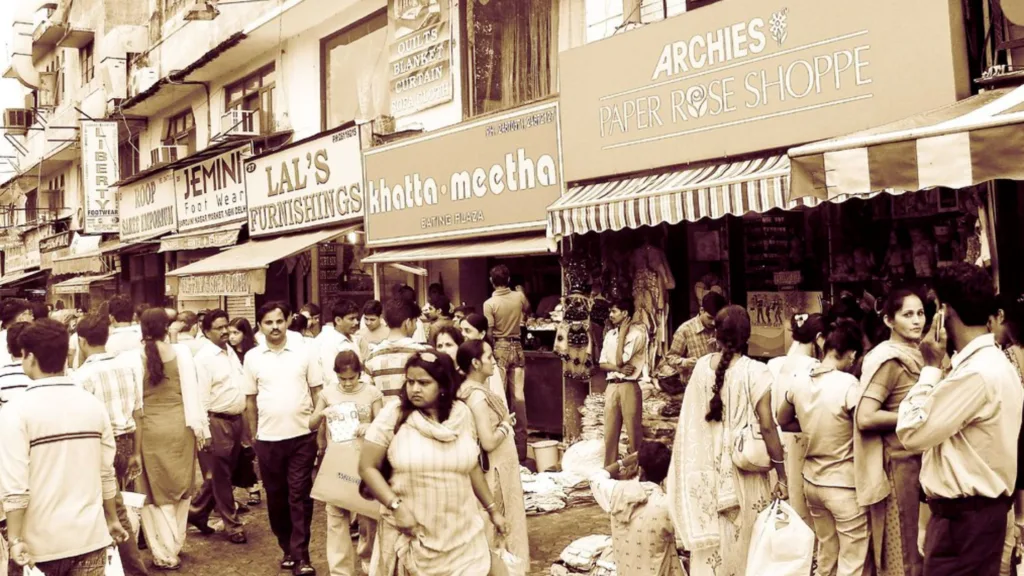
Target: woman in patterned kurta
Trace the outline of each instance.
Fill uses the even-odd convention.
[[[691,553],[690,576],[744,576],[752,533],[757,516],[771,501],[773,496],[768,473],[751,473],[738,469],[733,463],[731,437],[745,425],[758,426],[761,419],[748,398],[762,397],[771,386],[772,378],[765,365],[742,355],[750,336],[750,319],[746,310],[738,306],[728,306],[719,312],[715,321],[717,340],[723,352],[701,358],[695,367],[684,398],[673,449],[672,466],[667,480],[670,511],[676,534]],[[768,438],[774,426],[769,415],[765,441],[781,480],[774,491],[778,497],[787,498],[782,448],[777,436]]]
[[[406,382],[400,394],[401,402],[387,405],[367,431],[360,464],[360,476],[383,506],[378,532],[375,576],[487,576],[490,565],[490,556],[484,530],[484,522],[478,511],[481,504],[490,514],[492,522],[501,533],[505,533],[505,522],[493,498],[479,464],[479,449],[472,414],[465,404],[455,399],[456,389],[454,364],[446,355],[423,352],[412,356],[406,366]]]
[[[528,565],[530,561],[527,522],[523,490],[520,476],[518,456],[515,448],[513,426],[514,418],[503,405],[500,397],[491,392],[484,383],[495,369],[495,362],[490,344],[485,341],[468,341],[459,346],[457,356],[459,367],[467,377],[459,388],[457,397],[471,407],[481,448],[487,452],[489,466],[485,474],[499,510],[508,522],[508,535],[505,544],[507,550]],[[489,534],[489,540],[494,541],[493,534]]]

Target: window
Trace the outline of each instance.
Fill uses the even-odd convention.
[[[172,117],[168,118],[164,137],[163,144],[169,146],[178,145],[187,147],[187,151],[186,155],[192,155],[196,150],[196,130],[193,111],[190,108]]]
[[[623,21],[623,0],[588,0],[585,7],[586,25],[586,42],[590,43],[611,36],[621,25]]]
[[[510,108],[549,96],[554,89],[557,57],[557,30],[558,0],[492,0],[488,3],[470,2],[466,4],[469,60],[465,69],[471,71],[469,103],[471,116]]]
[[[122,180],[136,174],[140,169],[139,135],[134,135],[130,139],[123,142],[118,146],[119,164],[119,174],[118,179]]]
[[[45,191],[46,203],[46,207],[52,213],[56,215],[63,210],[64,206],[65,174],[63,173],[49,180],[47,188]]]
[[[262,69],[230,85],[225,89],[226,95],[226,103],[225,110],[231,110],[240,109],[258,113],[259,123],[259,129],[261,133],[271,133],[274,128],[274,108],[273,104],[276,74],[274,64],[270,64]],[[223,126],[222,130],[230,127]]]
[[[645,24],[660,21],[716,2],[721,0],[586,0],[585,10],[586,14],[586,43],[608,38],[621,28],[624,21],[638,21]],[[627,9],[629,13],[624,15]]]
[[[95,72],[94,49],[94,43],[90,42],[89,44],[80,49],[79,53],[82,78],[82,85],[84,86],[93,80]]]
[[[322,129],[328,129],[353,120],[368,121],[377,117],[390,114],[390,99],[388,75],[389,57],[387,46],[387,10],[375,14],[322,40],[321,51],[323,58],[322,98],[325,104],[323,108]]]
[[[36,222],[38,215],[38,190],[33,190],[26,194],[25,203],[25,223]]]
[[[64,59],[62,50],[57,49],[53,59],[46,67],[46,71],[55,73],[55,78],[53,100],[53,106],[59,106],[64,98]]]
[[[642,0],[640,11],[640,21],[643,23],[650,23],[666,19],[673,16],[686,12],[688,3],[687,0]],[[697,2],[689,1],[690,9],[711,2]]]

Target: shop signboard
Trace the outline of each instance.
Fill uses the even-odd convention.
[[[751,322],[751,335],[749,343],[749,354],[753,357],[775,357],[784,355],[792,344],[791,319],[794,314],[805,314],[822,313],[824,295],[820,292],[786,291],[772,292],[753,291],[747,293],[747,307]]]
[[[4,252],[5,259],[4,262],[4,276],[14,273],[19,272],[28,268],[27,244],[15,244],[7,246]]]
[[[365,227],[368,246],[379,246],[544,229],[547,206],[559,198],[563,190],[562,166],[559,143],[558,105],[551,102],[468,123],[368,151],[364,154],[367,212]]]
[[[360,152],[361,148],[358,127],[353,127],[328,133],[296,144],[268,155],[254,158],[245,162],[246,191],[248,198],[248,215],[249,233],[251,237],[268,236],[350,222],[362,218],[364,206],[363,183],[363,170]]]
[[[721,2],[560,54],[560,91],[566,178],[576,181],[781,148],[866,129],[952,103],[967,95],[970,83],[958,0],[865,0],[861,2],[794,0],[781,4],[767,4],[758,0],[732,0]]]
[[[68,256],[76,232],[70,230],[49,237],[43,238],[39,241],[40,263],[41,269],[49,269],[53,268],[53,262],[54,258]]]
[[[178,289],[177,293],[178,297],[197,296],[241,296],[253,294],[252,277],[249,271],[236,272],[191,276],[185,276],[178,278]]]
[[[451,67],[452,35],[449,0],[388,0],[389,46],[389,87],[391,102],[391,114],[396,117],[404,116],[453,100],[453,77]]]
[[[235,222],[243,222],[246,218],[246,196],[244,168],[244,159],[251,155],[251,144],[224,153],[215,157],[174,171],[174,185],[178,223],[178,230],[182,232]]]
[[[82,181],[86,207],[85,211],[84,226],[85,232],[90,234],[117,233],[119,212],[117,195],[111,185],[119,179],[118,132],[117,121],[81,121]]]
[[[118,188],[119,200],[120,236],[122,242],[130,242],[153,238],[168,232],[174,232],[177,226],[176,217],[173,173],[167,169],[155,174]]]

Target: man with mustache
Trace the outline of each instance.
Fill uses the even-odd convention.
[[[310,529],[313,512],[313,502],[310,496],[313,482],[312,473],[318,452],[317,433],[310,431],[309,421],[322,386],[322,372],[313,347],[304,346],[286,336],[287,321],[292,313],[286,303],[272,302],[264,305],[257,311],[257,322],[266,342],[247,352],[243,364],[243,391],[246,395],[246,412],[253,438],[267,500],[270,525],[284,554],[280,565],[282,569],[290,569],[295,576],[315,575],[309,556]]]

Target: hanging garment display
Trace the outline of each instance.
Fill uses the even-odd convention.
[[[563,263],[569,294],[562,299],[563,316],[557,330],[554,351],[563,361],[563,373],[566,378],[577,380],[590,380],[594,364],[591,353],[590,319],[591,307],[591,299],[588,295],[591,290],[591,280],[586,257],[582,255],[573,255]]]

